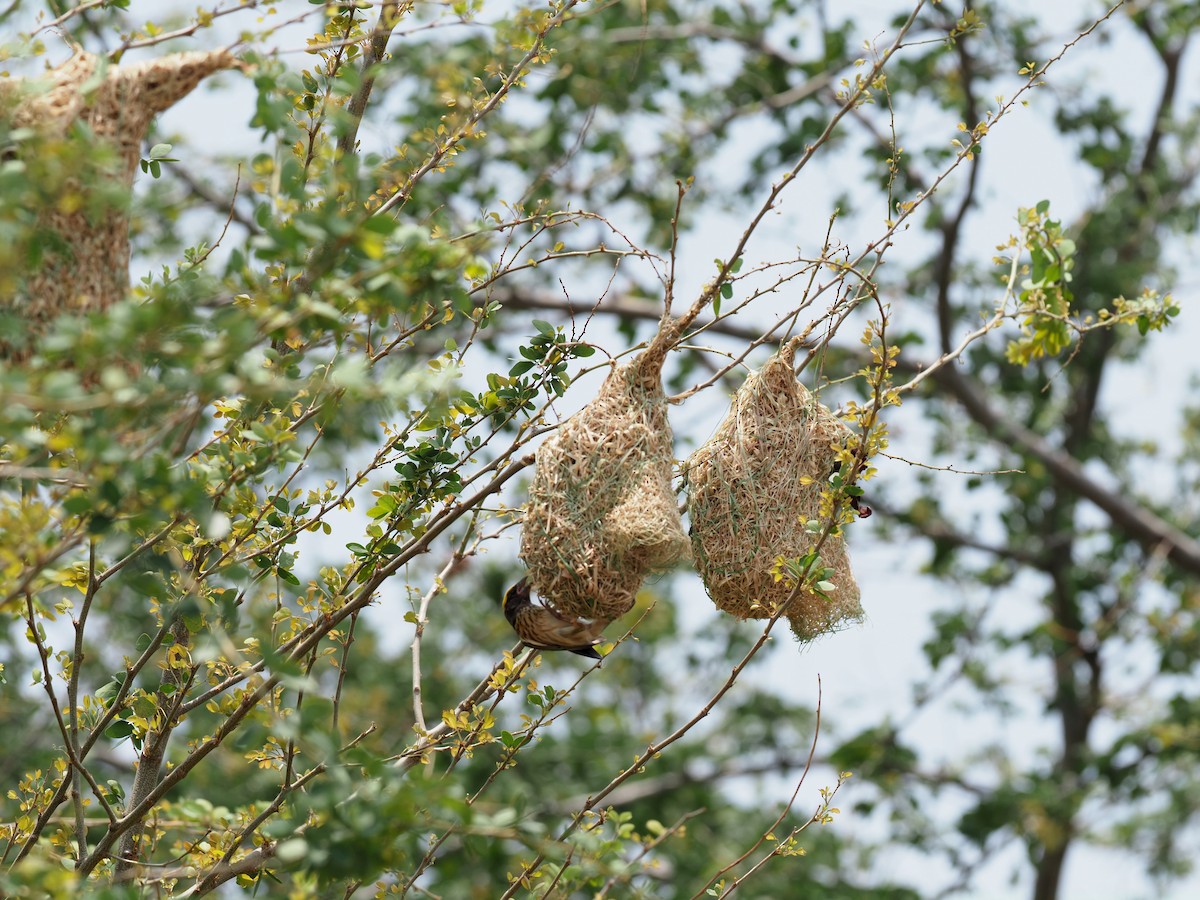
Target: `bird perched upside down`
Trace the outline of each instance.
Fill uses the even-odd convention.
[[[591,622],[564,615],[548,607],[531,602],[531,590],[525,577],[506,592],[502,601],[503,611],[510,625],[525,644],[537,650],[563,650],[594,659],[604,658],[593,647],[603,642],[602,632],[607,623],[601,620]]]

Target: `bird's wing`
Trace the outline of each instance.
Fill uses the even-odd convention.
[[[542,607],[548,615],[544,621],[550,628],[556,639],[567,645],[582,645],[600,642],[599,636],[605,626],[604,622],[585,620],[567,616],[549,607]]]

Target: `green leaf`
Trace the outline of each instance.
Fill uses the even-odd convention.
[[[133,734],[134,728],[132,724],[127,721],[122,719],[117,719],[104,732],[105,736],[112,740],[121,740]]]

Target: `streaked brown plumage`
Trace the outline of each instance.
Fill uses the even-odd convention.
[[[523,578],[506,592],[502,601],[505,616],[516,633],[526,645],[539,650],[563,650],[594,659],[604,658],[593,647],[603,642],[602,630],[607,623],[603,621],[590,622],[563,615],[552,609],[532,602],[530,589],[527,579]]]

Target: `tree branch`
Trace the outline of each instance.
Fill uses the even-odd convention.
[[[1007,444],[1039,461],[1059,484],[1089,501],[1106,513],[1114,525],[1151,552],[1165,547],[1166,557],[1182,569],[1194,575],[1200,575],[1200,543],[1147,509],[1128,499],[1125,494],[1101,485],[1087,474],[1080,463],[1007,415],[994,408],[965,376],[952,367],[942,367],[932,376],[933,380],[961,405],[967,413],[997,441]]]

